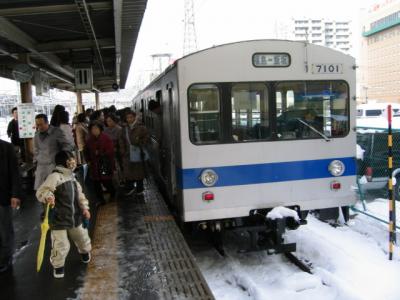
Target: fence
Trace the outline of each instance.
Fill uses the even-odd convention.
[[[357,159],[357,181],[360,199],[364,201],[372,200],[376,198],[388,198],[388,193],[387,184],[389,176],[388,171],[388,135],[387,130],[372,128],[357,128],[357,139],[358,151],[363,152],[362,159]],[[393,130],[393,170],[400,168],[400,130]],[[397,177],[397,183],[394,188],[395,199],[400,200],[400,173]]]

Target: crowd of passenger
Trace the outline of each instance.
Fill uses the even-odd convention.
[[[149,138],[147,130],[141,123],[140,116],[129,108],[118,110],[113,106],[99,110],[88,109],[74,116],[70,123],[70,115],[63,105],[56,105],[50,119],[46,114],[39,114],[35,116],[36,133],[33,139],[33,161],[35,168],[34,190],[39,201],[53,209],[49,221],[51,231],[52,249],[50,258],[55,279],[64,277],[64,263],[70,247],[68,236],[73,240],[85,264],[90,261],[91,242],[84,225],[90,217],[89,203],[78,180],[74,174],[78,170],[89,177],[98,204],[115,201],[117,189],[126,196],[143,195],[144,188],[143,181],[147,174],[146,163],[148,156],[146,148]],[[7,193],[1,196],[0,202],[5,209],[0,209],[0,272],[6,271],[11,265],[14,235],[11,220],[11,208],[19,208],[21,196],[18,170],[18,154],[23,157],[24,142],[18,136],[17,108],[12,111],[14,117],[7,131],[13,146],[6,142],[0,142],[0,155],[4,155],[8,163],[0,163],[0,172],[5,170],[9,181],[0,183],[2,191],[7,189]]]
[[[133,111],[128,108],[116,111],[115,105],[101,110],[88,109],[83,113],[77,114],[73,119],[72,124],[69,124],[69,114],[62,105],[56,105],[49,123],[46,116],[41,114],[36,116],[36,123],[38,131],[34,139],[34,161],[36,165],[36,172],[34,189],[36,190],[43,181],[42,173],[46,177],[49,173],[48,169],[55,169],[54,160],[51,164],[49,159],[55,156],[57,150],[64,150],[73,152],[79,167],[86,164],[89,168],[89,175],[94,184],[98,200],[103,204],[106,200],[103,194],[109,194],[108,200],[114,201],[116,190],[119,186],[126,186],[126,195],[132,195],[135,191],[138,195],[143,193],[143,182],[146,172],[145,167],[146,145],[148,141],[148,134],[146,128],[142,125],[139,117]],[[142,157],[137,159],[131,158],[133,152],[132,147],[142,152]],[[43,136],[49,137],[46,141]]]

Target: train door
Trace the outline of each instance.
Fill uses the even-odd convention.
[[[176,131],[173,129],[175,128],[174,124],[175,124],[174,120],[173,97],[173,93],[172,82],[167,86],[168,92],[168,105],[169,125],[168,127],[170,139],[169,147],[170,153],[169,176],[170,180],[170,184],[172,195],[175,193],[176,189],[175,171],[176,167],[176,156],[175,158],[176,151],[175,147],[176,139]]]
[[[156,102],[160,103],[162,109],[161,112],[161,128],[160,147],[159,164],[161,177],[166,185],[168,181],[168,167],[167,169],[169,159],[168,158],[169,155],[168,150],[168,144],[170,143],[168,133],[166,129],[168,126],[168,116],[165,111],[168,111],[166,103],[163,102],[162,91],[158,90],[156,93]]]
[[[145,103],[144,104],[144,99],[141,99],[140,104],[140,108],[139,112],[141,120],[143,123],[143,124],[147,125],[145,121],[145,117],[144,112],[145,111],[144,107]]]
[[[168,196],[172,197],[173,192],[175,189],[175,166],[174,147],[174,143],[175,139],[173,129],[173,108],[172,87],[170,83],[167,88],[168,92],[168,99],[165,101],[163,101],[162,114],[162,143],[160,159],[160,167],[161,175],[167,188]]]

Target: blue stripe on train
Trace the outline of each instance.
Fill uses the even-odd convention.
[[[354,157],[345,157],[341,158],[337,158],[314,160],[310,160],[289,162],[269,163],[261,164],[214,167],[210,167],[186,169],[177,169],[178,186],[183,189],[205,188],[199,179],[200,175],[202,171],[209,168],[214,170],[218,174],[219,178],[215,187],[255,184],[301,180],[326,178],[333,177],[328,170],[329,163],[333,160],[337,159],[342,161],[345,165],[345,173],[341,176],[349,176],[356,175],[356,161]]]

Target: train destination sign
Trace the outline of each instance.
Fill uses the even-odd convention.
[[[253,64],[256,67],[288,67],[290,64],[290,58],[289,54],[285,53],[255,53],[252,58]]]

